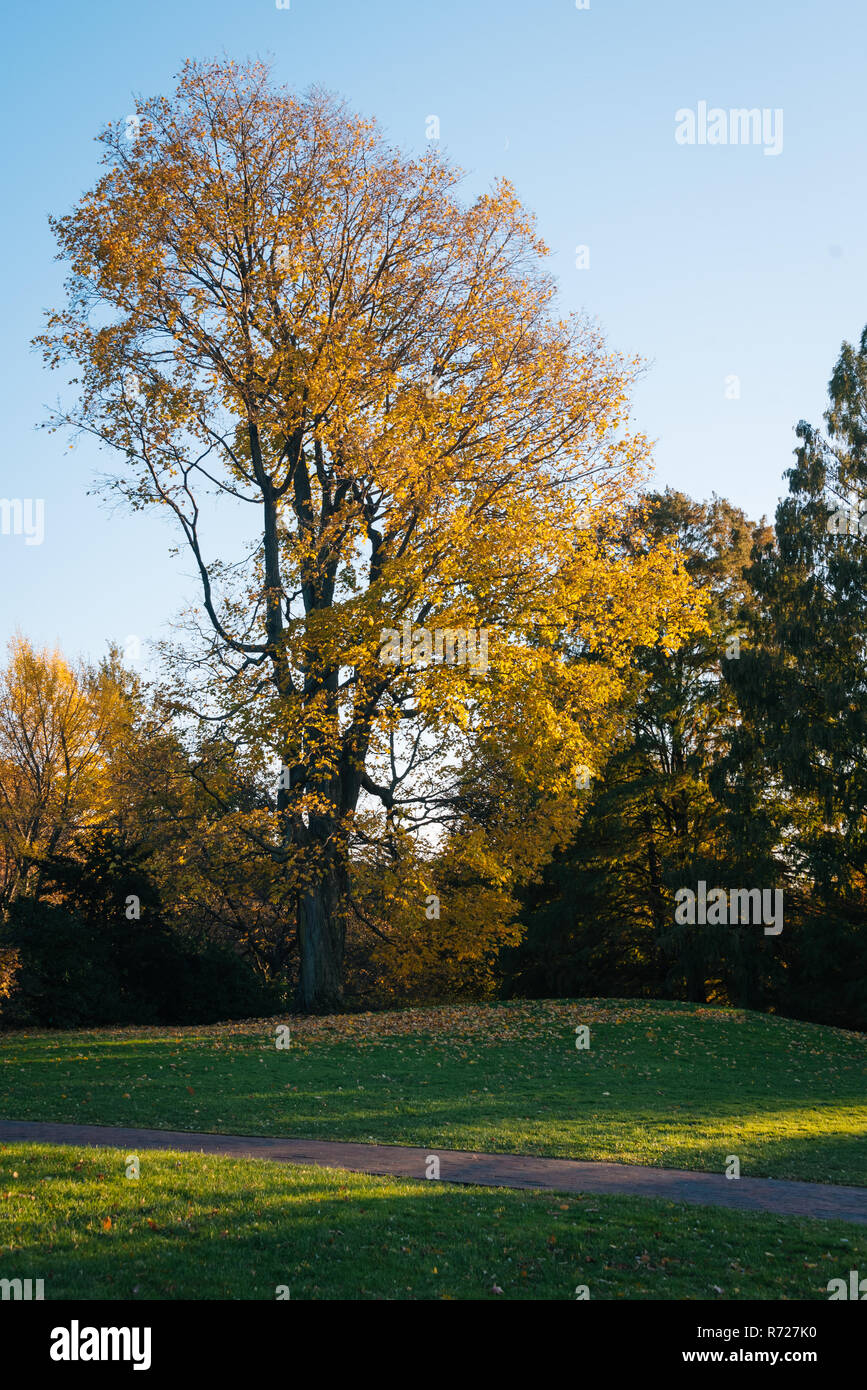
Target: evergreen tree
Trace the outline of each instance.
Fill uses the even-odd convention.
[[[830,381],[824,432],[801,420],[794,467],[788,471],[789,493],[776,512],[776,542],[758,546],[748,577],[758,602],[745,618],[752,633],[744,658],[726,672],[745,716],[729,767],[731,786],[745,786],[744,767],[763,763],[767,788],[779,788],[788,800],[788,824],[780,829],[780,845],[791,883],[784,938],[788,982],[780,1008],[802,1016],[862,1027],[867,1016],[867,894],[864,887],[867,858],[867,696],[864,659],[867,636],[867,328],[857,348],[844,344]]]

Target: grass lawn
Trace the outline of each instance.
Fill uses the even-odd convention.
[[[587,1285],[591,1299],[828,1299],[827,1281],[867,1267],[867,1229],[840,1223],[754,1215],[626,1197],[567,1196],[375,1178],[316,1168],[150,1151],[140,1154],[140,1179],[125,1177],[125,1151],[15,1144],[0,1148],[0,1278],[45,1279],[45,1299],[274,1299],[279,1285],[296,1299],[575,1299],[577,1285]]]
[[[0,1033],[0,1116],[11,1118],[354,1140],[608,1160],[723,1172],[727,1155],[739,1155],[743,1174],[864,1185],[867,1176],[867,1036],[737,1010],[672,1003],[590,1000],[434,1008],[320,1019],[286,1019],[185,1029],[102,1030],[88,1033]],[[292,1042],[282,1050],[275,1045],[276,1024],[289,1023]],[[590,1026],[590,1050],[575,1049],[575,1028]],[[399,1199],[416,1210],[432,1199]],[[718,1227],[744,1218],[713,1216]]]

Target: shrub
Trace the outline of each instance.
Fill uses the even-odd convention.
[[[126,921],[100,925],[85,921],[64,908],[24,900],[11,906],[7,921],[0,929],[0,957],[13,950],[18,958],[18,973],[2,1012],[3,1026],[42,1026],[62,1028],[128,1024],[192,1024],[272,1014],[283,1004],[280,990],[265,983],[239,954],[215,943],[195,946],[158,922]]]

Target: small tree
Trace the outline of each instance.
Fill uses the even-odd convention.
[[[37,651],[21,636],[10,642],[8,663],[0,671],[0,908],[27,894],[38,894],[44,860],[66,851],[78,835],[100,822],[109,800],[111,749],[123,724],[123,695],[112,668],[72,667],[59,652]]]

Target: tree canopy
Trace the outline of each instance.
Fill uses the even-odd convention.
[[[55,420],[92,433],[123,460],[113,484],[131,505],[170,512],[199,575],[202,603],[175,655],[177,702],[237,756],[273,773],[276,797],[248,811],[241,831],[280,867],[288,924],[301,943],[300,1005],[323,1010],[340,1001],[345,923],[356,864],[384,854],[405,890],[396,894],[386,932],[424,921],[422,861],[451,835],[452,853],[479,856],[479,838],[457,824],[473,768],[495,757],[509,772],[543,855],[576,813],[578,770],[597,766],[614,734],[632,648],[664,638],[675,647],[698,617],[691,583],[668,542],[625,547],[620,528],[648,459],[647,441],[630,426],[628,393],[638,365],[609,352],[592,324],[559,316],[544,246],[508,182],[463,203],[459,172],[434,152],[416,160],[389,147],[378,127],[319,90],[300,97],[274,86],[263,64],[187,64],[173,95],[140,102],[135,121],[103,130],[105,172],[71,213],[53,222],[62,257],[69,262],[68,298],[41,338],[49,362],[74,364],[77,401]],[[526,859],[527,828],[501,815],[492,888],[499,895],[484,950],[508,924],[509,885],[536,867]],[[226,554],[226,527],[213,533],[219,503],[230,509],[236,553]]]

